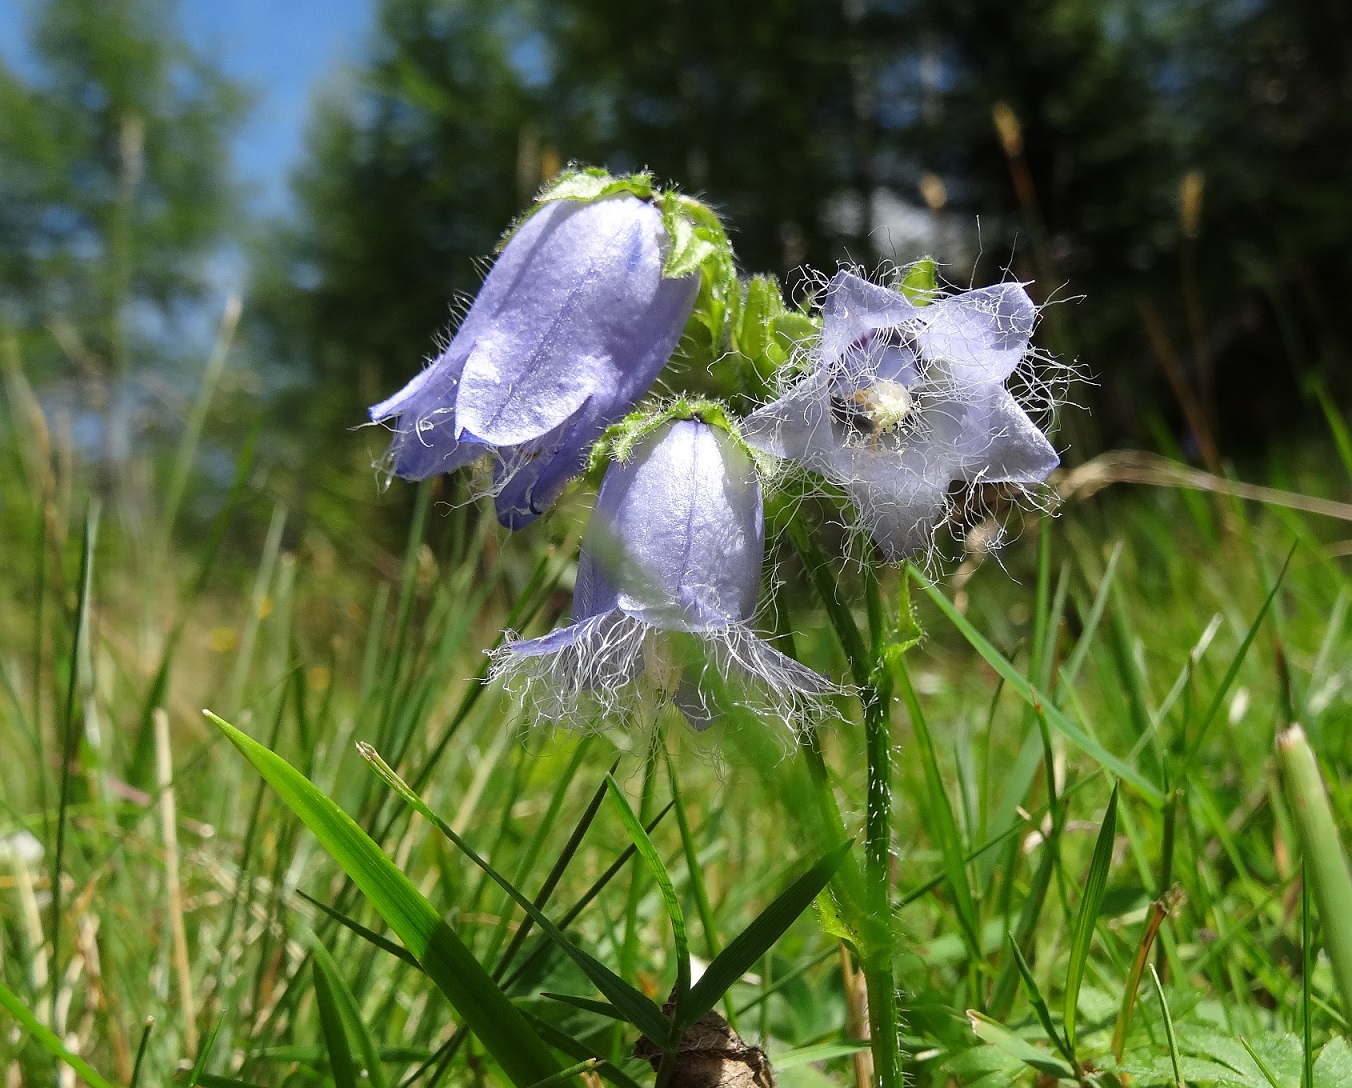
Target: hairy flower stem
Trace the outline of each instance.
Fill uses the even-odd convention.
[[[888,708],[891,692],[891,681],[879,668],[874,685],[863,693],[868,775],[865,844],[865,877],[869,908],[883,933],[890,938],[890,885],[891,745]],[[890,939],[869,949],[862,961],[867,990],[871,1045],[877,1082],[884,1088],[901,1088],[902,1078],[898,1034],[898,1012]]]

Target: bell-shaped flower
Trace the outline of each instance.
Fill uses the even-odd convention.
[[[372,421],[395,420],[390,462],[394,475],[416,480],[462,467],[489,453],[496,454],[493,491],[499,520],[512,529],[536,519],[585,466],[590,448],[605,429],[632,410],[670,358],[695,304],[700,276],[665,277],[662,269],[671,245],[661,214],[651,203],[625,193],[588,201],[558,199],[545,203],[512,234],[451,342],[439,357],[397,394],[369,409]]]
[[[899,293],[842,270],[830,283],[824,305],[821,337],[806,375],[743,422],[747,444],[773,456],[791,459],[845,489],[859,511],[861,521],[888,558],[895,560],[927,550],[949,507],[953,484],[1007,483],[1026,486],[1042,482],[1059,462],[1055,450],[1005,385],[1027,352],[1037,310],[1020,284],[1009,283],[953,294],[919,307]]]
[[[706,729],[730,700],[795,727],[802,713],[811,713],[833,687],[826,679],[757,638],[747,625],[759,598],[764,549],[763,499],[751,458],[725,431],[693,418],[663,423],[606,471],[582,546],[574,592],[572,625],[528,641],[512,639],[495,654],[493,676],[502,676],[530,714],[555,723],[584,726],[602,715],[630,716],[640,706],[673,702],[696,731]]]

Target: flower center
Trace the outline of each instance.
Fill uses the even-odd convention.
[[[876,449],[883,438],[895,438],[908,432],[914,423],[915,400],[907,386],[901,382],[889,379],[879,378],[869,385],[844,394],[832,394],[831,403],[832,417],[850,433],[868,438],[872,447]]]

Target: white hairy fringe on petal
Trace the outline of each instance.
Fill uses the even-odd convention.
[[[664,636],[660,630],[620,611],[611,611],[535,641],[523,642],[509,632],[505,645],[493,652],[490,674],[518,704],[527,723],[594,732],[616,724],[630,726],[651,719],[654,711],[669,704],[678,707],[697,731],[717,724],[722,697],[738,708],[781,725],[795,741],[808,723],[819,721],[833,713],[830,698],[848,691],[771,647],[744,625],[735,623],[685,637],[699,640],[703,662],[687,664],[680,684],[664,685],[658,676],[664,664],[654,639]]]

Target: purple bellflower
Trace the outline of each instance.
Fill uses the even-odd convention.
[[[597,714],[631,713],[647,697],[674,704],[697,732],[709,727],[718,712],[721,691],[732,690],[737,703],[793,726],[801,713],[815,709],[832,687],[826,679],[764,643],[746,626],[759,597],[764,548],[762,495],[750,457],[726,432],[696,419],[663,423],[606,471],[581,549],[574,592],[572,625],[528,641],[512,639],[495,654],[493,676],[502,676],[527,709],[545,721],[584,727]]]
[[[847,490],[864,524],[889,560],[897,560],[929,549],[935,529],[949,509],[951,485],[999,483],[1040,484],[1059,462],[1054,448],[1004,385],[1027,353],[1037,309],[1020,284],[1010,283],[957,293],[919,307],[899,293],[842,270],[830,283],[824,306],[821,338],[807,375],[743,422],[747,444],[770,455],[791,459]]]
[[[560,199],[546,203],[521,225],[503,249],[455,336],[438,358],[398,393],[369,409],[372,421],[396,420],[389,460],[394,475],[417,480],[465,466],[488,453],[496,454],[493,489],[499,520],[509,528],[521,527],[537,518],[585,466],[590,447],[608,426],[626,415],[651,386],[677,344],[697,297],[699,275],[665,278],[662,270],[671,245],[660,212],[648,202],[626,194],[588,201]]]

